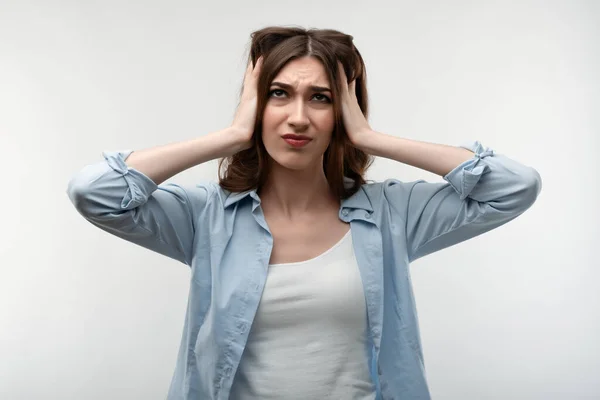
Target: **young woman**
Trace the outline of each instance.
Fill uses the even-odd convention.
[[[352,37],[337,31],[271,27],[253,33],[249,60],[238,110],[230,127],[192,140],[139,151],[104,152],[104,160],[86,167],[69,182],[68,193],[77,210],[91,223],[112,234],[182,262],[191,267],[189,301],[178,360],[169,391],[168,399],[429,399],[416,310],[409,273],[410,261],[489,231],[519,216],[533,204],[542,186],[538,172],[477,143],[461,147],[433,144],[374,132],[367,121],[366,69]],[[371,156],[385,157],[435,173],[446,179],[444,183],[406,182],[394,179],[368,184],[363,177]],[[222,157],[220,182],[186,187],[161,183],[185,169]]]

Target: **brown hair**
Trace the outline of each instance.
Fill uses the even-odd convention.
[[[263,113],[267,103],[270,84],[279,72],[289,61],[306,56],[316,57],[324,66],[332,86],[332,98],[335,122],[331,142],[324,154],[323,165],[325,175],[334,194],[343,200],[355,193],[365,181],[363,175],[372,162],[371,156],[353,146],[348,138],[343,123],[341,105],[339,100],[342,88],[339,75],[337,62],[341,61],[348,80],[344,85],[356,78],[356,93],[359,105],[365,117],[368,118],[368,102],[365,65],[359,52],[353,44],[353,36],[334,30],[305,29],[293,27],[267,27],[251,33],[250,60],[254,66],[260,56],[264,56],[262,70],[257,82],[257,115],[251,147],[219,161],[219,183],[222,188],[234,192],[242,192],[254,189],[259,190],[265,182],[268,174],[268,155],[262,140],[262,125]],[[352,179],[354,183],[350,188],[344,185],[344,177]]]

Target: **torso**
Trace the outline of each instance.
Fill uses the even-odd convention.
[[[340,220],[338,216],[339,206],[334,206],[322,211],[306,215],[291,224],[288,220],[269,213],[268,209],[264,210],[265,218],[274,239],[273,248],[269,264],[280,264],[304,261],[317,257],[339,242],[350,229],[350,225]]]
[[[366,302],[360,273],[353,248],[350,225],[339,219],[339,201],[317,204],[310,211],[291,217],[270,206],[263,196],[262,210],[273,239],[273,244],[266,282],[232,389],[231,398],[238,400],[251,400],[271,398],[275,395],[284,398],[335,398],[373,400],[376,396],[376,389],[369,372],[368,335]],[[294,360],[293,367],[289,363],[290,359]]]

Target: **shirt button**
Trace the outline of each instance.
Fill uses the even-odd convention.
[[[368,212],[365,213],[365,218],[368,219],[370,219],[371,218],[371,214]]]
[[[343,209],[345,210],[342,210],[342,215],[347,216],[349,213],[347,209]]]

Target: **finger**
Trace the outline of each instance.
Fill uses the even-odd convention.
[[[351,96],[356,97],[356,79],[349,84],[349,92]]]
[[[264,60],[264,56],[260,56],[257,61],[254,67],[253,72],[255,76],[259,74]]]
[[[245,71],[245,78],[246,78],[251,74],[252,70],[252,63],[251,58],[248,62],[247,67]]]
[[[339,60],[338,62],[338,66],[339,74],[341,79],[342,85],[342,89],[344,93],[347,93],[348,91],[347,78],[342,64]]]

